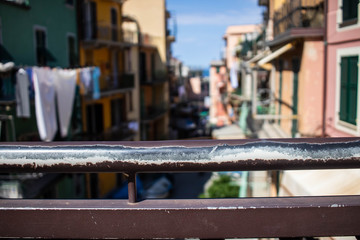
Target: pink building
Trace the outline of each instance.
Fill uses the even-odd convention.
[[[272,40],[266,42],[272,52],[258,62],[258,66],[265,69],[270,70],[269,84],[271,89],[272,103],[268,116],[262,116],[258,113],[256,119],[273,119],[278,126],[287,136],[298,137],[319,137],[322,133],[322,118],[324,70],[324,0],[294,1],[265,0],[258,3],[266,7],[268,16],[266,16],[267,26],[272,26],[273,32]],[[253,103],[253,113],[257,112],[257,105]]]
[[[224,61],[212,61],[210,68],[210,97],[211,101],[210,108],[210,122],[217,126],[223,126],[229,124],[229,120],[228,115],[226,110],[225,99],[227,95],[227,87],[228,83],[227,78],[227,73]]]
[[[325,130],[327,135],[333,137],[337,137],[360,136],[360,123],[358,119],[360,114],[359,93],[359,83],[360,79],[359,72],[360,44],[360,18],[359,14],[360,5],[359,1],[341,0],[328,1],[327,22],[327,63],[326,67],[327,83],[326,93]]]
[[[260,25],[256,25],[252,24],[253,25],[236,25],[227,27],[226,33],[223,37],[224,40],[226,45],[225,50],[225,62],[227,69],[229,69],[233,66],[233,62],[237,62],[238,60],[236,56],[237,47],[239,46],[239,43],[244,42],[246,39],[250,41],[257,37],[260,32],[261,32],[261,28]]]

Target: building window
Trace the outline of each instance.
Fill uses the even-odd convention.
[[[117,16],[117,12],[113,7],[111,10],[111,40],[113,41],[117,41],[118,39],[118,32],[117,21],[118,23]]]
[[[358,22],[358,10],[359,0],[339,0],[339,15],[338,13],[339,25],[341,27],[345,27],[357,24]]]
[[[28,9],[30,5],[30,0],[3,0],[3,2],[16,6],[21,7],[27,8]]]
[[[357,112],[357,98],[358,92],[357,94],[358,82],[358,62],[359,56],[350,56],[348,57],[341,57],[340,70],[340,102],[339,117],[340,121],[351,124],[356,126]]]
[[[72,7],[74,6],[74,0],[65,0],[65,4]]]
[[[335,124],[338,129],[347,133],[354,135],[359,135],[359,129],[360,124],[358,124],[359,108],[359,93],[358,95],[359,87],[359,65],[360,47],[356,47],[352,48],[340,49],[337,52],[337,63],[338,61],[337,74],[336,111],[337,113],[335,117],[336,121]]]
[[[88,40],[91,39],[96,39],[97,37],[97,6],[96,2],[91,2],[85,2],[84,5],[84,30],[84,39]]]
[[[75,41],[75,37],[73,36],[69,36],[67,37],[68,45],[68,55],[69,67],[75,67],[77,65],[77,61]]]
[[[36,61],[37,65],[41,66],[45,66],[47,64],[46,49],[46,34],[45,29],[36,28],[35,31],[35,39],[36,57]]]
[[[131,90],[128,94],[129,109],[129,112],[132,112],[133,110],[133,95]]]
[[[86,107],[86,111],[87,117],[86,115],[87,125],[87,132],[91,138],[89,139],[96,139],[96,136],[91,136],[93,135],[97,135],[103,132],[104,131],[103,114],[103,105],[101,104],[96,103],[94,104],[89,105]]]
[[[3,44],[2,31],[2,22],[0,17],[0,44]]]
[[[358,0],[343,0],[342,10],[343,12],[343,22],[349,21],[352,20],[357,19],[358,15],[357,6],[358,8]]]
[[[125,113],[126,114],[124,110],[125,104],[123,99],[115,99],[111,100],[111,123],[112,127],[116,127],[121,128],[123,122],[125,122],[126,117]]]

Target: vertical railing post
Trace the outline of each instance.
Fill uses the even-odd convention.
[[[126,175],[128,183],[128,199],[129,203],[136,203],[137,199],[136,179],[136,173],[127,173]]]

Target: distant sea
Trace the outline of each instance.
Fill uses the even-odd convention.
[[[209,69],[204,69],[203,72],[203,77],[209,77]]]

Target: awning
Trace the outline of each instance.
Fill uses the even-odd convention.
[[[268,49],[264,49],[266,50],[258,54],[246,62],[246,63],[250,64],[256,62],[269,54],[271,54],[271,51]]]
[[[258,65],[261,66],[262,66],[276,58],[294,47],[294,44],[290,43],[289,43],[284,46],[278,49],[265,57],[258,62]]]

